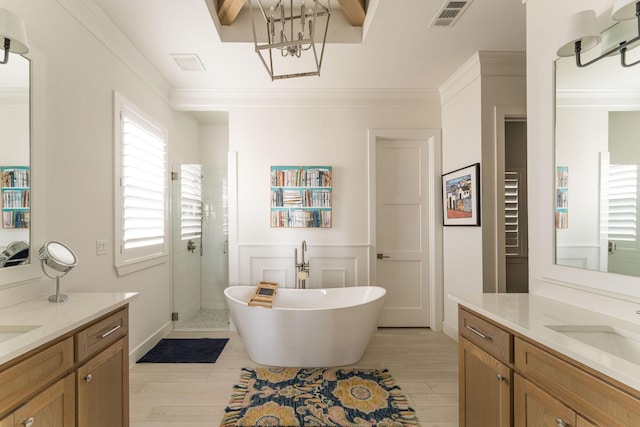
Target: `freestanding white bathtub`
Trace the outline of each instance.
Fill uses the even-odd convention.
[[[250,359],[259,364],[282,367],[326,367],[347,365],[357,362],[362,358],[370,340],[377,327],[377,321],[383,305],[386,290],[380,287],[370,286],[323,289],[296,289],[278,288],[272,308],[248,306],[248,302],[255,291],[256,286],[230,286],[224,291],[234,323],[245,344]]]

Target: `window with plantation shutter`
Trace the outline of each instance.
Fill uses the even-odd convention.
[[[617,165],[611,164],[609,167],[609,182],[608,195],[609,201],[608,224],[608,232],[609,240],[635,242],[637,238],[637,209],[638,165]]]
[[[504,190],[505,204],[505,256],[518,256],[522,255],[522,244],[519,227],[520,214],[519,210],[520,206],[519,194],[520,178],[519,172],[515,172],[505,171],[505,186]]]
[[[181,166],[180,177],[181,199],[181,239],[186,240],[200,238],[202,231],[202,167],[198,164],[186,164]]]
[[[125,274],[166,261],[168,241],[167,232],[168,207],[167,160],[167,132],[117,93],[114,97],[115,120],[116,196],[116,237],[115,254],[116,264],[119,274]]]

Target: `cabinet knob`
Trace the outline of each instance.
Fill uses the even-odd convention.
[[[92,376],[93,375],[89,374],[83,379],[87,382],[90,382],[92,380]]]
[[[35,420],[34,417],[31,417],[22,423],[25,427],[30,427],[34,424]]]
[[[561,419],[557,419],[556,422],[558,427],[569,427],[570,425],[570,424],[565,422],[565,421]]]
[[[501,382],[506,381],[506,378],[500,374],[498,374],[497,377],[498,381]]]

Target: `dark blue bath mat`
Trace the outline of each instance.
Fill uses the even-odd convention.
[[[225,338],[221,339],[205,338],[176,338],[174,339],[161,339],[159,343],[140,359],[137,363],[214,363],[224,348],[229,339]]]

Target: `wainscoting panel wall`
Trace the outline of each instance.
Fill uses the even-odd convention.
[[[556,262],[558,264],[573,267],[585,268],[593,270],[600,270],[600,248],[594,245],[592,246],[585,245],[583,246],[570,246],[572,247],[564,246],[558,246],[556,252],[557,257]]]
[[[306,281],[306,288],[332,288],[354,286],[365,286],[370,284],[369,271],[369,262],[370,250],[368,245],[313,245],[312,241],[308,240],[307,245],[308,250],[304,253],[305,261],[309,262],[310,274]],[[296,276],[294,250],[298,250],[298,263],[302,258],[301,245],[274,245],[239,244],[238,248],[239,262],[237,283],[231,282],[233,284],[254,285],[261,281],[277,282],[280,287],[294,288],[296,284]]]

